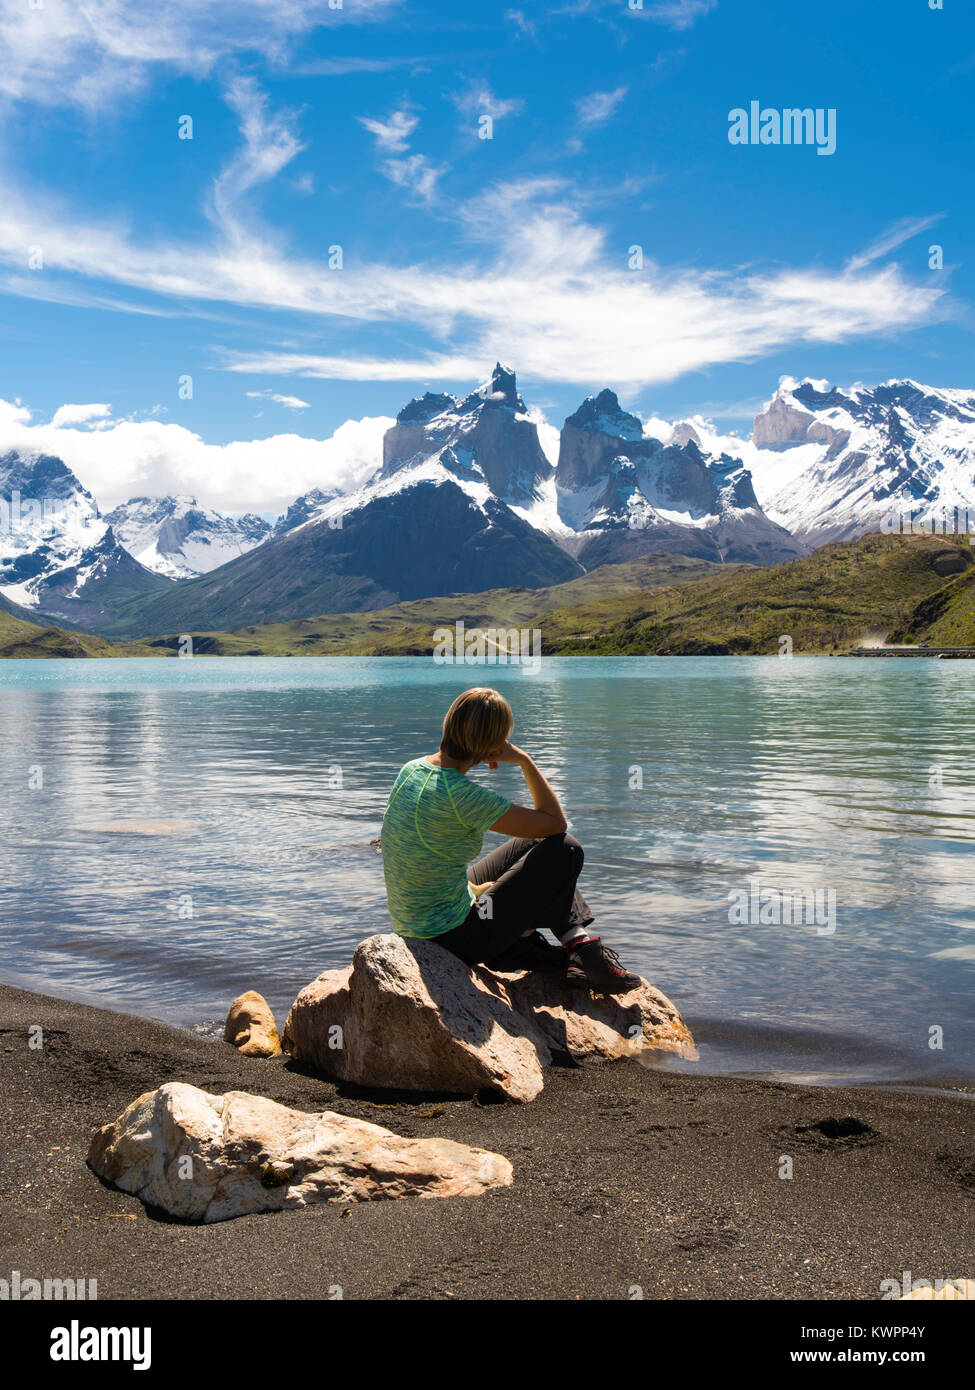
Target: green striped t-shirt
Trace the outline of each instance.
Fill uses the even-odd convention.
[[[511,801],[472,781],[455,769],[435,767],[422,757],[405,764],[392,787],[382,826],[381,845],[388,906],[395,932],[405,937],[434,938],[459,925],[466,917],[474,900],[468,884],[467,865],[481,849],[484,832],[510,808]]]

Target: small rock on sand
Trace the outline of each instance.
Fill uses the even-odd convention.
[[[225,1025],[224,1040],[230,1043],[245,1056],[270,1058],[279,1055],[282,1051],[280,1039],[272,1011],[263,996],[252,989],[237,997],[230,1006]]]

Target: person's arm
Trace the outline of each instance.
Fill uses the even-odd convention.
[[[532,797],[535,809],[513,804],[489,829],[513,837],[538,839],[563,833],[568,825],[556,794],[530,756],[507,741],[501,750],[489,755],[485,760],[491,768],[501,763],[513,763],[520,767]]]

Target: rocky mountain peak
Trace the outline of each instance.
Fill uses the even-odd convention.
[[[214,569],[263,542],[271,532],[271,525],[261,517],[251,514],[231,518],[199,504],[196,498],[188,495],[175,496],[134,498],[117,507],[105,517],[120,543],[148,570],[171,579],[186,579]]]
[[[411,402],[396,418],[396,423],[384,435],[382,477],[387,478],[436,458],[448,472],[480,473],[496,498],[525,506],[536,500],[538,484],[552,475],[552,468],[541,449],[535,424],[527,418],[526,406],[517,391],[515,372],[498,362],[490,379],[460,402],[452,396],[428,394]]]
[[[421,397],[414,397],[396,416],[397,423],[425,423],[448,411],[456,411],[460,408],[457,399],[448,394],[427,392]]]
[[[587,397],[576,411],[565,420],[565,427],[580,430],[590,430],[617,439],[622,439],[633,442],[644,438],[642,421],[622,408],[615,392],[607,388],[592,396]]]
[[[527,412],[524,401],[517,391],[515,371],[497,362],[490,379],[465,398],[459,408],[465,412],[485,406],[500,406],[523,414]]]

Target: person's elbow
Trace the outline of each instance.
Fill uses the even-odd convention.
[[[535,820],[533,832],[533,838],[542,839],[562,835],[567,831],[567,821],[561,810],[557,813],[543,812],[533,812]]]

